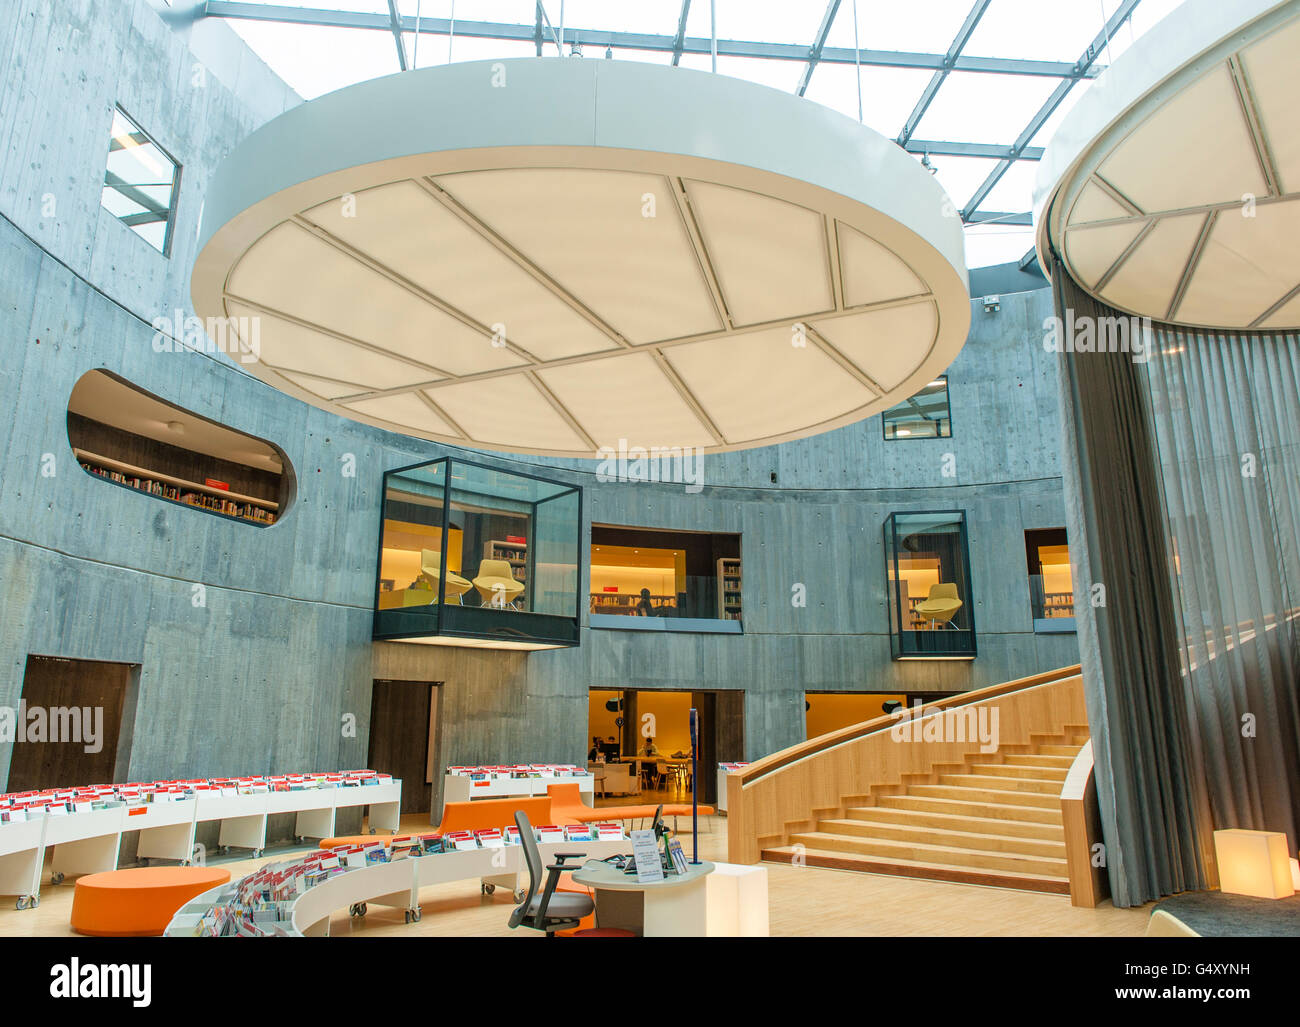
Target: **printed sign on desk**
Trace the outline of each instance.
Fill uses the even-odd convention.
[[[654,830],[634,830],[629,833],[633,844],[633,852],[636,864],[636,875],[639,883],[664,881],[664,872],[660,861]]]

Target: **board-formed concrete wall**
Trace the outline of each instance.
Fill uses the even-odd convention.
[[[204,189],[213,168],[240,138],[297,99],[219,22],[175,32],[145,0],[19,0],[1,10],[0,242],[0,705],[17,706],[29,653],[135,664],[138,691],[122,777],[132,779],[351,767],[365,765],[373,679],[442,681],[443,764],[504,759],[579,760],[585,754],[588,688],[720,688],[745,690],[745,751],[750,759],[802,739],[804,690],[957,690],[1068,664],[1078,659],[1074,635],[1034,635],[1023,554],[1023,530],[1064,525],[1054,364],[1040,346],[1042,319],[1052,312],[1046,290],[1005,297],[997,314],[976,305],[971,340],[950,370],[954,438],[885,443],[878,418],[806,441],[709,458],[700,493],[673,485],[599,481],[594,465],[474,456],[585,485],[584,522],[741,533],[744,559],[744,635],[649,633],[583,628],[580,647],[530,655],[370,641],[382,471],[458,451],[342,420],[277,393],[217,354],[156,351],[152,319],[189,306],[188,283]],[[77,466],[66,436],[66,403],[75,382],[91,368],[104,368],[177,405],[276,443],[290,459],[297,481],[296,500],[276,525],[262,529],[168,504],[92,479]],[[962,508],[968,514],[980,656],[972,663],[891,662],[881,524],[891,511]],[[129,112],[184,166],[172,254],[165,259],[98,206],[113,104]],[[10,746],[0,743],[0,784],[7,776]],[[806,607],[790,602],[796,583],[807,588]]]

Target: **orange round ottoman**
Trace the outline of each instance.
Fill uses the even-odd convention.
[[[76,880],[71,916],[71,929],[83,935],[110,937],[161,936],[175,913],[193,897],[230,880],[229,871],[214,867],[179,867],[133,868],[86,875]]]

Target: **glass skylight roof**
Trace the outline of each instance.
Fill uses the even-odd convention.
[[[1078,77],[1055,109],[1051,98],[1072,68],[1083,63],[1093,77],[1183,0],[839,0],[798,2],[766,0],[715,0],[719,72],[803,95],[857,119],[860,85],[863,122],[926,160],[966,220],[967,264],[978,267],[1022,259],[1034,246],[1029,216],[1037,158],[1058,124],[1092,80]],[[274,71],[305,99],[406,67],[556,53],[561,25],[566,55],[576,44],[584,59],[603,59],[609,47],[614,59],[645,61],[711,70],[709,0],[436,0],[271,0],[261,3],[209,1],[206,15],[224,17]],[[1011,150],[1033,121],[1047,117],[1022,155]],[[950,51],[957,62],[925,102],[932,80]],[[402,58],[393,31],[393,13],[401,20]],[[855,68],[855,19],[861,71]],[[919,111],[911,134],[904,129]],[[685,39],[678,36],[685,15]]]

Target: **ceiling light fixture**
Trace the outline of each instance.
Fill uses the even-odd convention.
[[[955,359],[968,334],[971,316],[961,220],[946,216],[943,189],[891,140],[818,103],[733,78],[634,61],[526,59],[441,65],[360,83],[291,108],[233,150],[211,178],[192,281],[195,311],[210,319],[260,315],[260,359],[247,369],[275,388],[341,416],[449,445],[590,460],[603,439],[628,439],[628,447],[699,447],[705,454],[775,444],[865,420],[914,395]],[[743,365],[764,367],[763,381],[736,390],[730,372]],[[803,325],[823,346],[791,346],[791,325]],[[839,266],[833,278],[826,225],[835,227]],[[355,196],[366,216],[350,217],[342,196]],[[500,346],[492,325],[511,324],[509,345]],[[780,132],[754,133],[755,122],[783,126]]]

